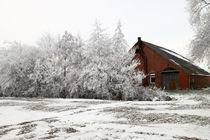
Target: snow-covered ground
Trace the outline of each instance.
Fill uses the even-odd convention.
[[[210,94],[193,93],[193,94],[186,93],[184,94],[176,94],[172,95],[178,100],[170,101],[158,101],[154,102],[142,101],[112,101],[102,100],[80,99],[45,99],[11,98],[0,98],[0,139],[47,139],[83,139],[87,140],[98,139],[137,139],[160,140],[185,140],[185,139],[189,140],[210,139]]]

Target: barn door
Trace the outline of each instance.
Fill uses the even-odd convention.
[[[175,70],[166,70],[168,71],[163,71],[162,74],[162,88],[168,90],[172,90],[179,89],[179,72]]]
[[[175,90],[176,88],[176,81],[173,79],[171,79],[170,82],[170,90]]]

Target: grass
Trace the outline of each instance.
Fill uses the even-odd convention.
[[[10,129],[0,130],[0,137],[7,134],[11,131],[16,130],[13,128]]]
[[[20,127],[20,130],[17,135],[21,135],[30,133],[30,132],[34,131],[35,127],[36,129],[37,124],[31,124],[27,125]]]
[[[63,130],[67,133],[75,133],[79,131],[73,128],[66,128]]]

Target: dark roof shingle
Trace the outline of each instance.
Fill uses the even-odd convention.
[[[209,73],[198,66],[194,64],[193,63],[192,61],[172,51],[167,49],[150,43],[143,41],[143,45],[144,44],[153,50],[164,58],[166,59],[178,67],[185,72],[190,75],[210,75]]]

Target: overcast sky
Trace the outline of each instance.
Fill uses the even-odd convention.
[[[120,19],[122,23],[122,29],[129,44],[131,46],[137,41],[137,37],[140,36],[144,40],[164,47],[175,51],[183,55],[187,55],[187,45],[194,34],[188,21],[189,17],[186,7],[186,0],[0,0],[0,42],[6,41],[19,41],[34,46],[41,35],[46,32],[55,33],[62,33],[66,30],[76,35],[78,33],[85,39],[87,39],[92,29],[94,23],[97,18],[110,35],[113,34],[117,22]]]

